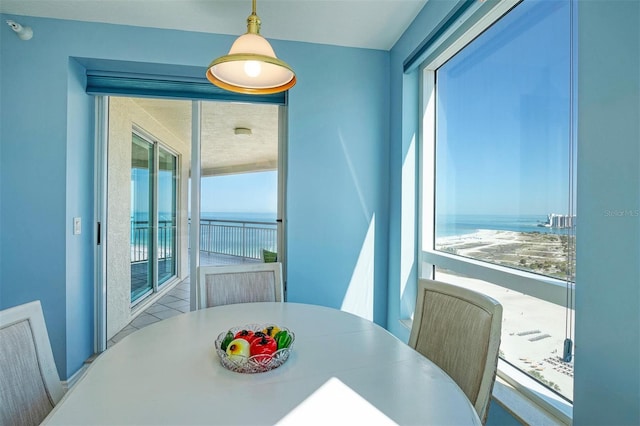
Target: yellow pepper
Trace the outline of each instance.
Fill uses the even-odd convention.
[[[280,330],[280,328],[274,325],[273,326],[269,326],[262,330],[265,334],[271,337],[274,337]]]

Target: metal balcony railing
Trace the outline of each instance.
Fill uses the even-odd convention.
[[[148,221],[135,221],[131,220],[131,263],[143,262],[148,260],[148,251],[150,231],[150,227]],[[171,221],[158,221],[158,259],[161,260],[172,258],[175,252],[176,230],[177,229],[175,223]]]
[[[276,251],[277,245],[277,224],[273,222],[241,221],[209,219],[200,219],[200,250],[207,253],[222,254],[258,260],[262,259],[262,249]],[[131,263],[143,262],[148,260],[148,244],[150,233],[150,227],[148,221],[131,221]],[[158,221],[158,256],[160,260],[172,258],[175,252],[176,230],[175,224],[170,221]]]
[[[262,249],[275,251],[277,246],[277,224],[273,222],[257,222],[226,220],[204,219],[200,219],[200,250],[204,252],[229,255],[260,260],[262,257]]]

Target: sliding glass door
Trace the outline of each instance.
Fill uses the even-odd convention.
[[[162,147],[160,147],[158,165],[159,169],[158,178],[158,282],[159,286],[164,283],[172,277],[176,275],[177,228],[177,157]]]
[[[153,262],[149,261],[151,255],[153,251],[153,211],[154,175],[153,171],[154,159],[154,150],[153,144],[134,133],[132,137],[131,174],[131,302],[135,302],[153,290]]]
[[[177,157],[159,144],[151,141],[140,133],[134,132],[132,136],[131,175],[131,301],[133,305],[155,291],[176,274],[177,192]]]
[[[104,350],[112,339],[162,296],[165,303],[181,303],[172,299],[173,286],[179,283],[190,283],[194,308],[197,285],[197,269],[199,265],[282,261],[286,275],[284,236],[284,182],[286,110],[282,105],[217,102],[112,96],[99,99],[98,183],[100,196],[96,205],[98,228],[101,236],[98,251],[97,332],[97,351]]]

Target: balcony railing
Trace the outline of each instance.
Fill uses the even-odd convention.
[[[200,219],[200,251],[208,253],[229,255],[258,260],[262,260],[262,249],[276,251],[277,243],[277,224],[273,222],[260,222],[208,219]],[[143,262],[148,260],[148,246],[150,226],[147,221],[131,221],[131,263]],[[175,224],[170,221],[158,221],[158,256],[160,260],[172,257],[175,249],[176,229]]]
[[[275,251],[277,246],[277,224],[272,222],[257,222],[226,220],[204,219],[200,219],[200,250],[208,253],[223,254],[259,260],[262,259],[262,249]]]
[[[148,260],[148,249],[150,242],[149,236],[151,227],[147,221],[137,221],[131,220],[131,263],[144,262]],[[176,230],[176,226],[174,222],[170,221],[158,221],[158,258],[161,260],[172,258],[175,250]]]

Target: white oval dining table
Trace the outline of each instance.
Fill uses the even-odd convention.
[[[96,358],[76,385],[72,387],[43,423],[57,425],[317,425],[331,424],[370,425],[389,424],[412,425],[481,425],[480,421],[472,405],[454,381],[437,366],[378,325],[357,316],[331,308],[297,303],[249,303],[222,306],[190,312],[155,323],[131,334]],[[280,367],[264,373],[246,374],[229,371],[222,366],[213,343],[220,333],[237,325],[273,323],[289,328],[296,335],[289,359]]]

